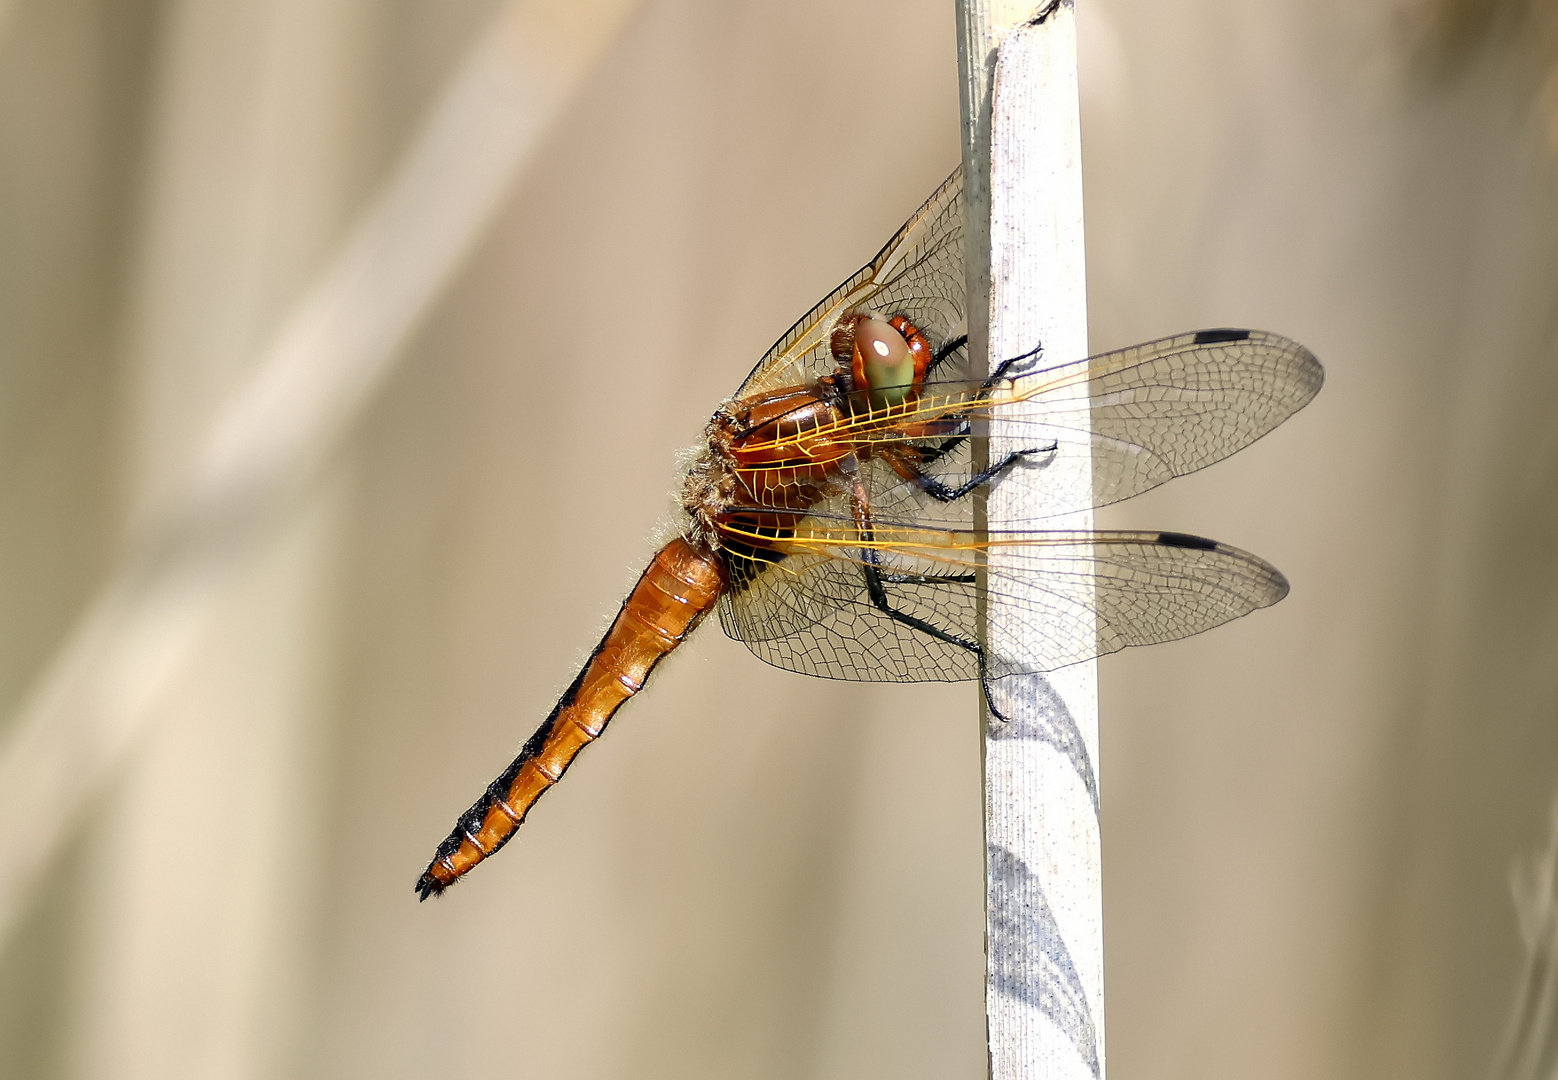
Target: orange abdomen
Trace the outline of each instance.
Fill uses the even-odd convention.
[[[415,886],[422,898],[438,894],[509,840],[538,798],[561,777],[582,748],[597,739],[617,710],[643,687],[656,664],[681,643],[726,589],[725,568],[718,556],[677,537],[656,554],[586,664],[543,725],[527,741],[517,758],[461,818]]]

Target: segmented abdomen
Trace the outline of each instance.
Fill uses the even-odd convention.
[[[461,818],[415,886],[422,899],[439,893],[507,842],[538,798],[561,777],[580,751],[598,737],[617,710],[643,687],[656,664],[680,644],[726,588],[725,567],[718,556],[679,537],[658,551],[578,676],[508,768]]]

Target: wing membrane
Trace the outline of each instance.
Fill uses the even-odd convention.
[[[1024,372],[987,390],[980,379],[942,379],[929,383],[920,398],[903,406],[841,421],[835,430],[824,429],[775,444],[842,435],[876,450],[894,443],[937,441],[915,432],[915,426],[942,424],[952,430],[979,431],[982,420],[1007,449],[1043,449],[1019,467],[1047,517],[1117,502],[1219,461],[1264,436],[1313,398],[1323,383],[1323,369],[1310,351],[1288,338],[1261,331],[1219,330],[1183,334],[1052,367]],[[941,508],[886,475],[871,501],[894,517],[956,524],[966,520],[967,508]],[[967,445],[941,463],[938,472],[954,475],[971,471],[976,434]]]
[[[962,180],[960,167],[952,174],[870,263],[828,295],[782,336],[753,369],[737,392],[738,397],[799,385],[829,373],[835,366],[828,349],[828,337],[837,318],[847,310],[869,308],[907,316],[929,336],[932,346],[937,347],[963,323],[966,294],[964,274]]]
[[[997,395],[992,432],[1010,442],[1058,444],[1056,460],[1032,481],[1052,514],[1114,503],[1221,460],[1272,431],[1319,393],[1324,372],[1313,354],[1293,340],[1262,331],[1220,330],[1177,335],[1015,378],[1010,395]],[[1009,402],[1017,415],[1003,416],[998,406]],[[1084,479],[1091,470],[1091,498]]]
[[[1258,557],[1223,544],[1173,533],[1041,531],[999,533],[983,538],[976,531],[876,527],[868,540],[847,522],[809,518],[785,548],[793,554],[721,601],[721,625],[767,663],[808,674],[861,681],[953,681],[979,677],[979,661],[972,651],[895,618],[872,600],[867,573],[875,568],[889,607],[959,639],[980,640],[982,618],[976,591],[980,575],[986,582],[986,602],[1012,631],[1009,642],[990,646],[989,676],[1056,669],[1134,645],[1154,644],[1194,635],[1280,600],[1288,590],[1282,574]],[[796,596],[809,597],[803,619],[790,618],[784,635],[767,629],[794,612]]]
[[[809,457],[808,441],[851,442],[858,449],[851,493],[834,489],[805,511],[766,507],[761,514],[796,524],[745,537],[733,534],[726,549],[737,585],[720,602],[723,628],[769,664],[842,680],[914,681],[975,679],[987,614],[1006,638],[984,643],[987,676],[1051,670],[1123,648],[1191,636],[1281,599],[1288,587],[1280,573],[1257,557],[1229,546],[1173,533],[1032,531],[1026,519],[990,522],[988,532],[973,529],[971,498],[954,498],[980,465],[1022,451],[1010,466],[1038,496],[1038,519],[1116,502],[1223,459],[1269,432],[1318,393],[1324,375],[1312,353],[1285,337],[1257,331],[1215,330],[1180,335],[1058,365],[1014,361],[1004,379],[988,381],[965,347],[941,355],[920,395],[888,410],[844,409],[832,428],[810,426],[765,447],[777,470]],[[907,315],[939,351],[966,328],[961,175],[956,171],[872,261],[799,320],[758,363],[736,394],[742,401],[811,383],[835,370],[827,339],[839,316],[853,309]],[[856,525],[855,506],[870,507],[869,533]],[[909,479],[908,461],[933,482]]]

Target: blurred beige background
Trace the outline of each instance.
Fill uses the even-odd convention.
[[[983,1074],[979,748],[973,689],[829,684],[769,669],[710,627],[671,662],[493,863],[439,901],[418,906],[410,887],[439,838],[546,712],[646,559],[668,508],[677,451],[793,317],[868,257],[957,160],[957,109],[951,0],[520,4],[513,24],[494,0],[0,0],[0,717],[0,801],[14,824],[0,862],[0,1076],[34,1078],[976,1078]],[[1328,364],[1329,386],[1306,412],[1236,459],[1110,512],[1109,522],[1207,533],[1271,558],[1295,584],[1283,605],[1206,636],[1102,663],[1109,1073],[1118,1078],[1476,1077],[1492,1071],[1522,968],[1508,866],[1543,843],[1558,767],[1558,173],[1540,64],[1552,26],[1524,4],[1080,0],[1091,320],[1095,349],[1207,325],[1256,325],[1298,337]],[[151,577],[134,574],[219,418],[319,286],[446,100],[492,35],[507,41],[536,119],[499,168],[495,213],[468,221],[470,245],[390,266],[426,273],[417,304],[382,290],[383,365],[273,508],[234,519],[215,557],[175,546]],[[52,730],[68,777],[29,766]],[[431,144],[424,159],[459,173],[470,149]],[[307,403],[280,396],[275,439]],[[327,351],[297,354],[303,372],[329,371]],[[394,203],[380,226],[416,216]]]

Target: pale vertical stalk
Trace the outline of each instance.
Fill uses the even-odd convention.
[[[1049,675],[1012,675],[993,684],[993,705],[1009,719],[987,721],[985,740],[985,823],[987,883],[987,1017],[991,1073],[995,1080],[1041,1077],[1101,1078],[1104,1070],[1101,869],[1097,790],[1098,725],[1095,664],[1088,662]],[[970,244],[970,332],[978,349],[976,312],[988,311],[988,366],[1042,346],[1045,362],[1064,362],[1087,355],[1078,86],[1074,9],[1068,1],[1035,7],[965,0],[959,5]],[[1032,520],[1044,512],[1015,471],[993,486],[985,502],[988,521]],[[1031,654],[998,603],[987,608],[986,643],[996,657]],[[990,458],[1024,448],[997,416],[990,425]],[[1050,520],[1056,528],[1089,528],[1090,512]],[[989,557],[992,569],[1001,565],[999,550]],[[998,71],[991,57],[999,42]]]

